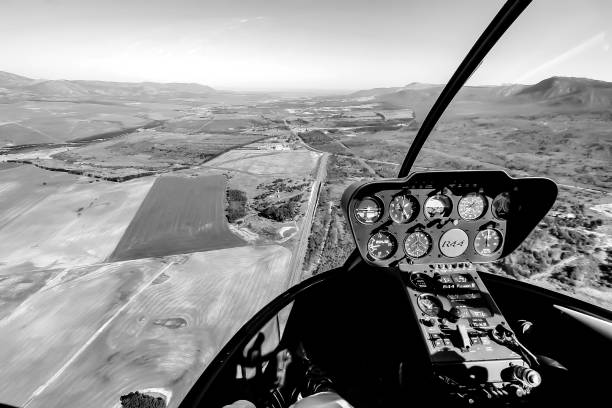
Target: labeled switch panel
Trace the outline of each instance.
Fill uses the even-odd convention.
[[[456,264],[400,265],[413,310],[433,364],[465,363],[492,360],[504,360],[520,362],[520,356],[505,345],[497,342],[490,334],[497,325],[508,326],[505,320],[471,263],[462,262]]]

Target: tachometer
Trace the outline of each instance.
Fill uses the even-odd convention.
[[[432,245],[432,240],[430,235],[422,231],[418,231],[408,235],[404,243],[404,248],[407,255],[413,258],[420,258],[426,255],[430,252]]]
[[[394,254],[397,248],[397,243],[394,237],[390,233],[382,231],[377,233],[370,237],[369,241],[367,246],[369,255],[378,260],[383,260],[388,258]]]
[[[379,220],[382,215],[382,208],[377,199],[371,197],[367,197],[359,201],[356,206],[354,212],[355,218],[360,222],[364,224],[373,224]]]
[[[476,236],[474,242],[474,248],[479,255],[488,256],[492,255],[500,249],[502,242],[502,233],[495,229],[486,229],[479,232]]]
[[[481,217],[484,213],[486,209],[487,203],[486,198],[482,194],[476,193],[469,193],[461,198],[458,204],[458,211],[459,215],[462,219],[470,221],[475,220]]]
[[[436,195],[429,197],[426,201],[424,205],[424,211],[427,218],[430,219],[449,216],[452,210],[452,203],[451,199],[447,196],[443,194],[436,194]]]
[[[419,205],[417,200],[414,196],[410,195],[399,195],[394,197],[390,204],[389,209],[389,213],[392,220],[397,223],[407,223],[418,214]]]
[[[492,212],[495,217],[502,220],[506,220],[510,216],[511,212],[511,202],[510,195],[507,191],[498,195],[494,200],[492,204]]]

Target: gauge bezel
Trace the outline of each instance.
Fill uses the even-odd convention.
[[[485,195],[479,192],[472,192],[464,195],[460,198],[457,204],[457,213],[462,220],[468,222],[473,222],[478,220],[482,218],[487,212],[489,203]],[[465,218],[462,213],[461,208],[461,203],[469,197],[474,197],[474,196],[478,197],[482,200],[483,204],[482,210],[478,216],[474,218]]]
[[[421,230],[416,230],[406,235],[406,236],[403,241],[403,246],[404,252],[409,258],[414,259],[420,259],[430,254],[432,250],[433,246],[433,240],[432,236],[428,232]],[[422,255],[417,257],[409,254],[406,245],[407,240],[412,236],[417,233],[421,233],[425,235],[428,239],[429,243],[429,246],[426,252]]]
[[[418,198],[411,194],[407,193],[401,193],[393,196],[389,202],[388,210],[389,217],[394,223],[399,224],[405,224],[409,223],[415,219],[419,215],[420,211],[420,204]],[[409,218],[405,221],[401,222],[395,219],[392,214],[393,214],[391,210],[393,203],[395,199],[405,197],[409,199],[413,205],[413,211]]]
[[[428,220],[442,219],[447,218],[452,214],[454,208],[454,204],[452,199],[446,194],[442,193],[436,193],[426,198],[423,204],[423,213],[424,217]],[[427,207],[427,203],[432,199],[436,197],[442,197],[447,200],[450,205],[447,211],[447,214],[432,216],[434,217],[430,217],[426,209]]]
[[[360,201],[354,205],[353,212],[353,218],[362,225],[366,225],[370,226],[374,225],[382,219],[383,219],[385,210],[384,205],[379,197],[373,196],[365,196],[358,200]],[[362,221],[359,217],[358,219],[356,212],[359,206],[358,204],[367,199],[370,199],[375,202],[380,210],[380,213],[375,221],[369,222]]]
[[[383,231],[379,231],[374,234],[370,236],[366,245],[367,253],[370,257],[376,260],[383,261],[388,259],[392,257],[397,253],[398,249],[398,239],[393,234],[388,231],[384,230]],[[370,252],[370,243],[373,238],[379,234],[384,234],[389,238],[393,245],[393,250],[385,257],[378,257],[374,255]]]
[[[421,293],[417,298],[417,305],[423,314],[432,317],[437,317],[441,314],[439,313],[444,310],[444,305],[442,301],[435,295],[430,293]],[[439,312],[437,313],[433,313],[427,310],[422,306],[422,302],[424,298],[430,298],[433,302],[438,304]]]
[[[479,255],[484,257],[488,257],[495,256],[498,252],[502,250],[504,241],[503,233],[496,228],[487,228],[479,231],[475,233],[472,245],[475,252]],[[498,236],[499,242],[498,246],[494,252],[488,253],[482,253],[477,249],[476,245],[476,241],[481,233],[485,232],[488,231],[494,231]]]

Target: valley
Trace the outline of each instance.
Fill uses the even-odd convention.
[[[0,72],[0,337],[6,339],[0,358],[7,368],[0,375],[0,402],[22,406],[120,406],[119,397],[133,391],[156,390],[174,408],[222,346],[259,309],[296,282],[343,264],[355,246],[339,203],[343,191],[354,181],[394,177],[441,85],[412,84],[397,88],[381,88],[342,95],[310,96],[228,92],[196,84],[108,83],[97,81],[42,81]],[[519,249],[502,261],[478,266],[481,270],[532,282],[608,308],[612,307],[612,177],[612,84],[556,77],[531,86],[466,87],[433,131],[412,170],[500,169],[514,176],[548,176],[561,188],[555,206]]]

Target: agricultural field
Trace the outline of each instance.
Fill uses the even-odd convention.
[[[172,115],[155,111],[155,103],[146,103],[155,124],[138,127],[98,133],[92,127],[76,141],[58,137],[34,142],[43,144],[6,147],[0,154],[0,336],[11,339],[0,353],[0,361],[10,366],[0,377],[0,402],[22,406],[87,405],[120,406],[119,397],[134,391],[158,392],[174,407],[225,342],[262,306],[286,289],[300,271],[294,250],[305,238],[303,221],[306,211],[317,203],[310,191],[321,155],[298,145],[296,138],[283,126],[236,107],[233,113],[204,106],[174,106]],[[228,191],[241,198],[242,213],[228,224]],[[291,211],[279,219],[265,212],[269,206],[282,208],[284,199],[291,204]],[[84,115],[96,116],[85,108]],[[294,189],[290,194],[277,189]],[[50,112],[48,120],[58,119]]]
[[[109,259],[112,262],[131,259],[148,258],[241,246],[245,243],[227,228],[225,217],[225,204],[226,178],[220,175],[189,177],[168,176],[157,178]]]
[[[10,104],[0,104],[0,148],[4,147],[27,144],[59,143],[88,138],[94,136],[138,128],[160,119],[170,119],[180,114],[177,110],[182,105],[174,104],[145,105],[115,102],[73,101],[35,101],[29,100]]]
[[[137,293],[146,287],[165,265],[159,261],[142,260],[132,262],[77,268],[58,269],[38,272],[21,272],[2,276],[0,298],[4,301],[2,306],[11,306],[8,310],[3,307],[3,317],[0,321],[0,334],[3,340],[0,355],[3,367],[0,377],[0,401],[21,407],[35,394],[38,388],[56,375],[60,375],[72,356],[82,348],[92,336]],[[33,279],[32,274],[40,281],[36,284],[27,284]],[[6,304],[6,300],[13,300],[13,304]]]
[[[170,406],[177,406],[201,373],[222,346],[253,314],[286,288],[286,272],[292,252],[282,247],[273,245],[262,247],[247,247],[195,253],[164,269],[133,301],[129,302],[103,331],[77,357],[71,367],[55,381],[37,392],[29,406],[42,407],[61,403],[65,407],[100,406],[119,407],[119,396],[135,391],[154,391],[164,396]]]
[[[0,261],[0,274],[9,274],[11,270],[33,270],[101,263],[112,253],[128,225],[154,181],[150,178],[134,180],[121,184],[87,178],[64,173],[47,171],[27,165],[0,170],[0,185],[4,193],[0,197],[0,251],[3,255]]]

